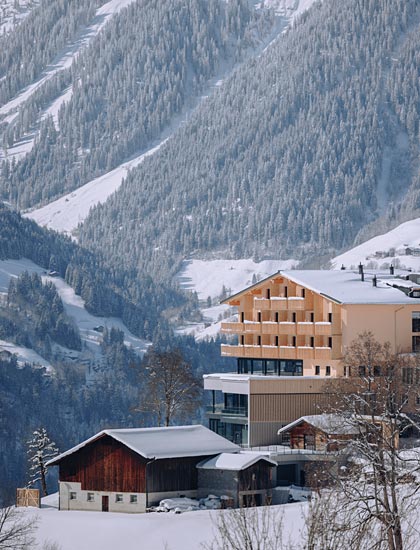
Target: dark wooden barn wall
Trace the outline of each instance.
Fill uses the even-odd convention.
[[[60,481],[80,482],[82,490],[124,492],[142,493],[146,492],[145,474],[146,460],[109,436],[103,437],[65,458],[60,462]]]
[[[148,465],[147,470],[147,484],[148,492],[179,491],[193,490],[197,489],[197,473],[196,464],[201,461],[210,457],[208,456],[192,457],[176,458],[156,460]]]
[[[247,491],[269,489],[272,487],[272,467],[266,462],[260,461],[255,464],[240,472],[239,473],[239,491]]]

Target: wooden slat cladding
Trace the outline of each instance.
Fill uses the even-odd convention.
[[[273,379],[272,377],[266,380],[263,377],[250,380],[250,394],[271,394],[273,393],[286,394],[309,393],[307,394],[321,393],[332,390],[339,383],[332,379],[319,378],[299,377],[292,379],[289,377]]]
[[[264,489],[269,490],[272,486],[272,467],[264,461],[260,461],[255,464],[242,471],[239,472],[239,491],[245,491],[260,490]]]
[[[319,414],[323,407],[328,405],[329,398],[328,394],[322,393],[315,393],[305,394],[301,393],[291,394],[269,394],[256,394],[250,395],[250,422],[278,422],[279,424],[291,422],[302,416],[312,414]]]
[[[163,459],[152,462],[147,466],[148,488],[148,492],[181,491],[193,490],[197,489],[197,473],[196,464],[201,461],[210,457],[208,456]]]
[[[82,490],[143,493],[146,491],[145,474],[146,460],[109,436],[106,435],[82,448],[68,457],[64,457],[60,463],[60,481],[80,482]]]

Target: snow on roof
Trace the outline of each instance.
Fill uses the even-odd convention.
[[[192,426],[183,426],[158,428],[112,429],[104,430],[51,460],[47,464],[51,466],[59,463],[63,458],[72,454],[96,440],[107,435],[120,442],[133,451],[147,459],[157,459],[209,455],[227,452],[238,452],[241,448],[201,425]]]
[[[263,454],[251,452],[243,452],[235,454],[227,453],[222,453],[215,457],[201,461],[196,467],[200,469],[210,469],[223,470],[240,471],[245,469],[254,464],[260,460],[263,460],[273,466],[277,466],[277,463],[263,455]]]
[[[364,270],[364,282],[357,270],[286,270],[280,271],[224,300],[225,303],[257,287],[262,286],[269,279],[283,276],[300,285],[339,303],[346,304],[415,304],[416,298],[411,298],[401,290],[392,286],[397,284],[401,287],[414,288],[419,286],[413,282],[408,282],[404,279],[410,272],[395,269],[392,275],[389,271],[369,270]],[[377,286],[372,285],[374,275],[377,279]]]
[[[305,422],[316,428],[321,430],[326,433],[331,434],[356,434],[360,431],[353,421],[346,421],[346,417],[342,415],[332,414],[322,414],[318,415],[311,415],[303,416],[291,423],[283,427],[278,430],[278,435],[289,431],[294,427],[304,422]]]
[[[389,285],[388,280],[395,284],[396,275],[406,276],[409,272],[396,270],[392,276],[388,271],[364,270],[364,282],[357,270],[289,270],[278,273],[297,283],[326,297],[344,304],[415,304],[415,298],[410,298],[402,291]],[[372,279],[375,274],[377,278],[377,287],[373,286]],[[403,283],[404,279],[397,279]],[[413,287],[418,286],[412,282]]]

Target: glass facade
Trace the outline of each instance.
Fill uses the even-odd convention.
[[[248,426],[245,424],[237,424],[229,422],[226,422],[220,419],[215,419],[209,418],[209,429],[225,438],[234,443],[240,445],[248,445]]]
[[[239,358],[237,364],[237,374],[244,374],[266,375],[283,376],[303,376],[303,360],[275,360],[247,359]]]

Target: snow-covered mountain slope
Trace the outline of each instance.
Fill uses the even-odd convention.
[[[74,236],[77,226],[85,220],[91,208],[97,204],[101,204],[106,201],[108,197],[118,189],[130,169],[138,165],[147,157],[155,153],[166,141],[164,138],[159,144],[131,160],[119,166],[115,169],[93,180],[72,192],[71,192],[39,209],[23,214],[23,216],[32,219],[40,225],[69,235]]]
[[[402,224],[387,233],[375,237],[336,257],[331,260],[331,265],[333,269],[339,269],[343,264],[346,268],[355,267],[361,262],[365,265],[371,268],[379,268],[392,264],[396,267],[402,267],[411,268],[415,270],[420,270],[420,255],[406,253],[406,248],[415,248],[420,250],[420,217]]]
[[[203,260],[195,259],[185,261],[180,271],[174,279],[184,291],[196,291],[202,307],[201,312],[203,316],[203,322],[190,324],[177,329],[177,334],[192,334],[199,340],[214,338],[219,333],[221,321],[232,316],[233,310],[227,305],[219,304],[220,299],[236,292],[272,274],[281,269],[291,269],[298,266],[298,262],[292,259],[284,260],[267,260],[257,263],[250,258],[237,260]]]
[[[85,308],[84,302],[81,297],[76,295],[73,289],[60,277],[50,277],[46,275],[45,270],[31,261],[26,259],[18,260],[4,260],[0,261],[0,295],[7,293],[9,282],[12,277],[17,277],[25,271],[41,275],[43,281],[49,281],[54,284],[63,303],[66,312],[75,322],[79,329],[82,340],[95,355],[100,355],[100,345],[102,338],[99,327],[115,328],[124,332],[124,343],[129,346],[139,354],[143,354],[147,348],[148,343],[132,334],[120,319],[111,317],[100,317],[90,314]]]
[[[26,17],[30,14],[31,10],[38,5],[40,0],[0,0],[0,35],[10,31]]]
[[[178,116],[162,135],[160,141],[147,151],[126,162],[109,172],[93,180],[76,190],[61,197],[45,206],[24,214],[41,225],[73,236],[78,225],[84,221],[93,206],[104,203],[120,186],[129,170],[137,166],[147,157],[157,152],[164,143],[173,136],[180,126],[186,122],[201,104],[205,100],[218,88],[222,86],[227,70],[223,67],[219,74],[209,82],[207,89],[200,98],[190,104],[179,117]],[[260,7],[265,5],[276,10],[278,16],[278,23],[274,31],[260,48],[261,52],[285,30],[293,23],[294,19],[313,4],[314,0],[273,0],[270,2],[260,3]],[[29,137],[16,144],[8,152],[11,156],[15,155],[19,158],[32,148],[35,136]],[[56,100],[55,105],[50,107],[48,112],[56,116],[61,103],[68,100],[71,91]]]
[[[18,364],[22,365],[26,363],[29,363],[35,366],[45,367],[47,370],[47,372],[53,372],[53,368],[49,362],[44,358],[33,350],[29,348],[23,346],[19,346],[11,342],[6,341],[0,339],[0,353],[3,351],[8,352],[16,356]]]
[[[43,84],[54,76],[57,72],[70,67],[73,61],[80,51],[89,43],[92,38],[98,34],[110,18],[135,0],[110,0],[109,2],[100,7],[97,11],[94,19],[91,24],[80,32],[76,40],[72,43],[67,45],[65,49],[57,55],[53,62],[44,71],[40,78],[23,90],[14,98],[5,104],[0,109],[0,115],[9,115],[14,111],[25,101]],[[7,122],[11,122],[12,118],[8,117]]]

